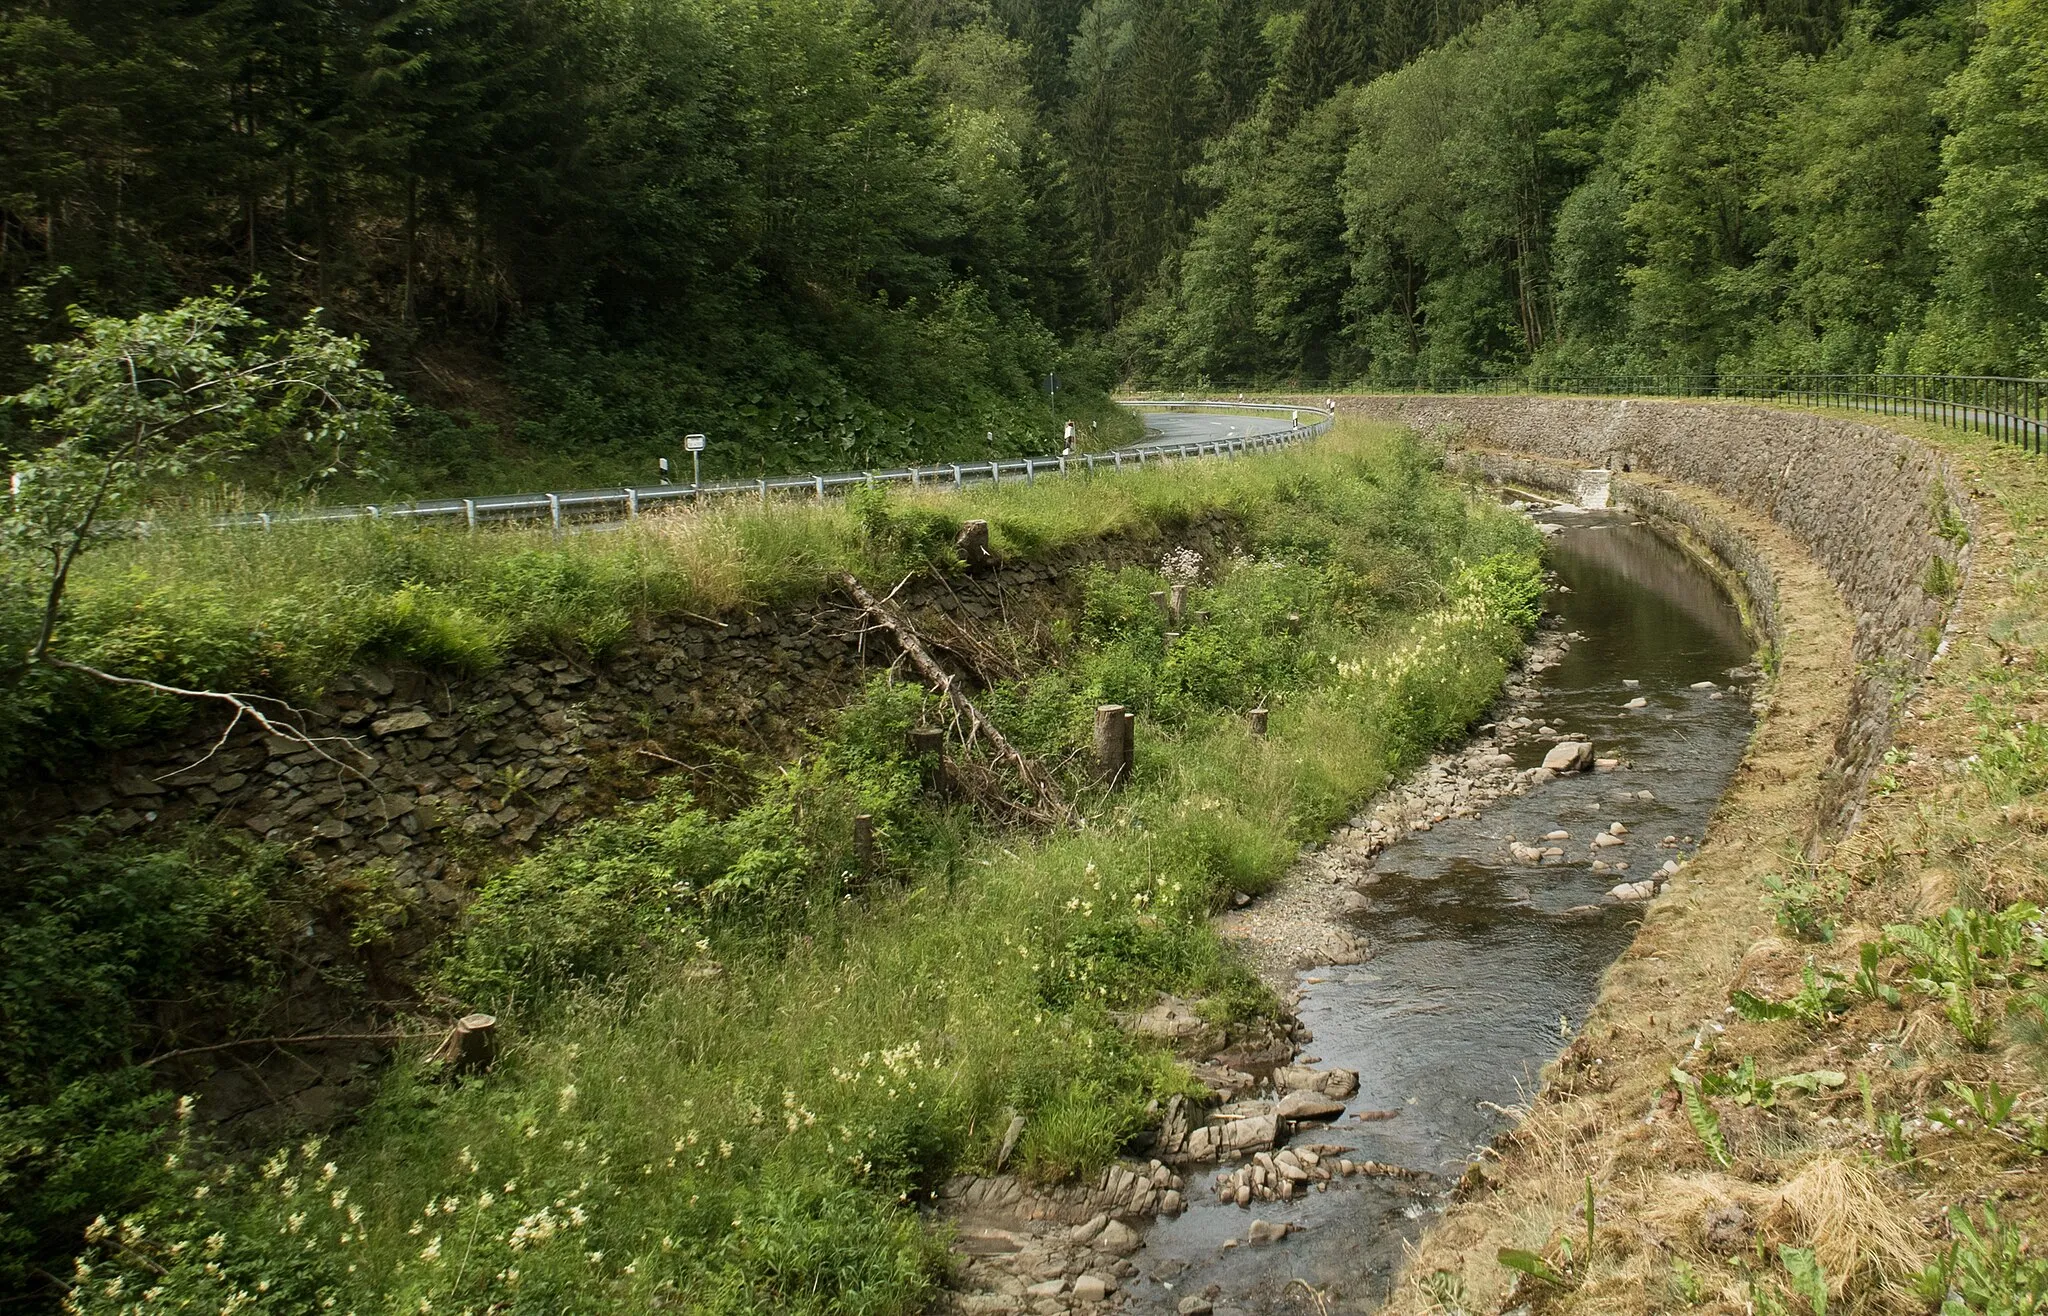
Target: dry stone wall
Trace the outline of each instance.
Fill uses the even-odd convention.
[[[1403,423],[1459,447],[1527,455],[1578,467],[1614,471],[1613,497],[1687,528],[1712,547],[1730,569],[1764,584],[1769,579],[1737,536],[1706,523],[1669,492],[1624,475],[1641,471],[1709,489],[1768,516],[1800,539],[1828,573],[1856,617],[1856,669],[1851,714],[1838,739],[1820,821],[1829,830],[1851,825],[1870,775],[1888,746],[1899,705],[1933,656],[1968,560],[1969,500],[1941,454],[1909,437],[1872,425],[1764,407],[1707,403],[1534,397],[1360,397],[1339,400],[1340,411]],[[1751,590],[1767,634],[1776,627],[1768,587]]]
[[[221,723],[196,722],[183,734],[6,793],[6,844],[18,845],[79,819],[120,836],[165,836],[182,822],[208,822],[291,848],[312,901],[294,945],[280,947],[284,976],[255,1019],[195,1017],[166,1004],[155,1026],[168,1045],[190,1047],[232,1036],[338,1034],[341,1041],[179,1060],[161,1071],[201,1098],[201,1116],[219,1129],[252,1139],[334,1118],[369,1097],[383,1050],[375,1036],[416,999],[415,984],[477,884],[552,834],[653,792],[662,776],[684,772],[710,803],[746,782],[737,760],[786,757],[898,656],[884,634],[863,631],[858,610],[834,592],[796,606],[713,617],[678,617],[641,626],[633,641],[596,662],[563,655],[524,657],[489,675],[465,679],[403,666],[365,665],[334,681],[305,711],[306,730],[329,741],[327,754],[243,728],[221,741]],[[1006,623],[1023,631],[1073,610],[1083,567],[1157,563],[1164,547],[1186,544],[1206,556],[1227,553],[1240,539],[1234,523],[1219,514],[1160,538],[1116,537],[943,579],[931,575],[909,582],[895,600],[927,634]]]

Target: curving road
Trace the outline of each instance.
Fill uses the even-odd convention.
[[[1293,427],[1287,415],[1219,412],[1141,412],[1146,432],[1146,439],[1133,447],[1156,448],[1196,442],[1211,442],[1257,435],[1282,433]],[[1312,420],[1319,417],[1320,413],[1304,412],[1306,418]]]

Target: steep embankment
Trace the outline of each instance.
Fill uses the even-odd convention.
[[[1648,910],[1638,940],[1607,975],[1598,1008],[1556,1064],[1528,1119],[1473,1167],[1450,1214],[1424,1239],[1392,1304],[1395,1311],[1821,1311],[1824,1300],[1850,1310],[1982,1312],[2048,1285],[2041,1268],[2010,1248],[2040,1225],[2042,1136],[2041,999],[2027,977],[2043,958],[2034,905],[2044,893],[2039,789],[2048,782],[2048,749],[2032,719],[2047,686],[2038,600],[2045,476],[2025,455],[1951,432],[1749,407],[1545,399],[1354,401],[1471,447],[1475,464],[1524,479],[1565,479],[1574,466],[1611,466],[1616,497],[1683,526],[1741,576],[1775,641],[1776,673],[1756,739],[1699,855]]]
[[[126,1174],[81,1181],[58,1149],[22,1165],[38,1246],[0,1255],[54,1273],[85,1243],[94,1283],[71,1292],[75,1310],[124,1310],[137,1291],[168,1302],[289,1309],[511,1304],[594,1312],[696,1301],[717,1310],[909,1312],[928,1298],[944,1268],[909,1204],[958,1171],[1014,1164],[1045,1180],[1100,1168],[1191,1083],[1160,1041],[1131,1036],[1119,1021],[1166,993],[1201,1001],[1210,1027],[1249,1041],[1273,1031],[1272,998],[1221,949],[1207,918],[1234,890],[1258,891],[1355,802],[1484,708],[1534,619],[1539,575],[1530,528],[1445,479],[1434,455],[1387,428],[1360,426],[1308,448],[1257,461],[1180,463],[1118,480],[734,511],[691,540],[692,517],[558,543],[420,535],[366,541],[440,577],[381,586],[440,620],[414,642],[534,624],[508,602],[507,579],[594,580],[587,620],[612,635],[605,657],[512,646],[509,670],[461,681],[366,671],[327,688],[321,726],[363,736],[371,783],[286,750],[253,775],[237,764],[182,797],[234,830],[262,826],[264,852],[340,900],[380,871],[405,895],[355,911],[368,951],[441,893],[389,878],[447,858],[474,891],[388,1071],[354,1079],[378,1098],[334,1145],[283,1151],[255,1183],[211,1135],[207,1102],[164,1129],[123,1109],[39,1106],[45,1124],[125,1136]],[[734,646],[693,611],[666,548],[694,543],[694,561],[775,582],[784,612],[838,634],[801,638],[780,622]],[[987,516],[994,545],[1035,573],[1121,529],[1156,567],[1109,567],[1006,595],[954,554],[953,531],[969,506]],[[870,680],[846,699],[863,653],[886,671],[907,612],[941,660],[1052,787],[1026,788],[978,715],[905,681]],[[736,699],[845,700],[792,752],[733,756]],[[429,1061],[435,1023],[478,1006],[496,1016],[497,1060],[480,1079]],[[70,1042],[50,1009],[47,1031],[19,1033],[66,1066],[146,1090],[151,1071]],[[356,965],[278,919],[284,963],[343,992]],[[241,1018],[216,1059],[297,1058],[338,1039],[254,1036]],[[1135,763],[1108,789],[1088,740],[1107,721],[1128,765],[1131,719],[1107,720],[1105,704],[1136,715]],[[133,809],[126,838],[81,843],[100,856],[155,843],[176,808]],[[313,596],[343,584],[324,566],[271,561],[265,570]],[[121,874],[44,857],[46,895]],[[840,568],[895,596],[893,616],[840,599]],[[607,808],[649,769],[669,769],[648,800]],[[336,605],[348,620],[392,615],[373,591]],[[48,899],[26,912],[56,938],[65,909]],[[64,1095],[18,1065],[7,1079],[18,1092]],[[104,1031],[168,1047],[133,1017]],[[65,970],[47,953],[34,966],[59,997]],[[633,606],[634,583],[657,585],[658,606]],[[380,795],[412,804],[394,820],[374,807]]]

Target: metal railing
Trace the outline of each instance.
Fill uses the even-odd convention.
[[[700,485],[658,485],[423,500],[278,512],[241,513],[220,519],[220,526],[269,529],[281,525],[361,520],[478,525],[508,521],[548,520],[557,530],[566,523],[629,520],[646,511],[719,497],[808,495],[818,500],[855,488],[889,484],[942,488],[1020,480],[1029,485],[1040,479],[1113,473],[1179,460],[1213,456],[1235,457],[1290,445],[1326,432],[1333,415],[1324,407],[1182,399],[1127,401],[1127,407],[1213,409],[1229,412],[1289,413],[1291,422],[1285,430],[1187,442],[1156,440],[1105,452],[913,466],[898,468],[706,482]]]
[[[1623,396],[1708,397],[1789,402],[1805,406],[1838,407],[1922,419],[1946,426],[1988,434],[2037,454],[2048,448],[2048,380],[2014,377],[1889,373],[1574,374],[1535,372],[1494,376],[1415,377],[1361,381],[1346,388],[1348,392],[1616,395]]]

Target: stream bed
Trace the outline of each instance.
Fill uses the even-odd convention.
[[[1219,1202],[1215,1166],[1188,1173],[1186,1212],[1151,1227],[1126,1292],[1130,1310],[1162,1312],[1211,1304],[1218,1316],[1368,1310],[1386,1296],[1408,1243],[1425,1227],[1475,1151],[1511,1125],[1544,1068],[1582,1024],[1603,972],[1630,941],[1642,907],[1607,898],[1616,883],[1654,876],[1664,862],[1691,853],[1742,755],[1752,724],[1746,665],[1752,656],[1737,609],[1704,567],[1626,512],[1549,508],[1536,517],[1551,526],[1546,561],[1562,586],[1546,599],[1547,621],[1571,639],[1553,665],[1523,680],[1500,716],[1529,723],[1496,734],[1519,770],[1538,766],[1560,731],[1590,738],[1601,756],[1623,761],[1612,771],[1571,773],[1396,839],[1350,879],[1366,899],[1346,917],[1372,950],[1365,963],[1302,970],[1297,1014],[1313,1033],[1298,1062],[1357,1070],[1361,1086],[1332,1125],[1298,1129],[1290,1143],[1347,1147],[1341,1156],[1427,1172],[1420,1177],[1342,1177],[1293,1201]],[[1516,861],[1512,841],[1563,850],[1540,865]],[[1281,1242],[1248,1243],[1254,1220],[1293,1227]],[[1620,822],[1626,843],[1594,850],[1591,838]]]

